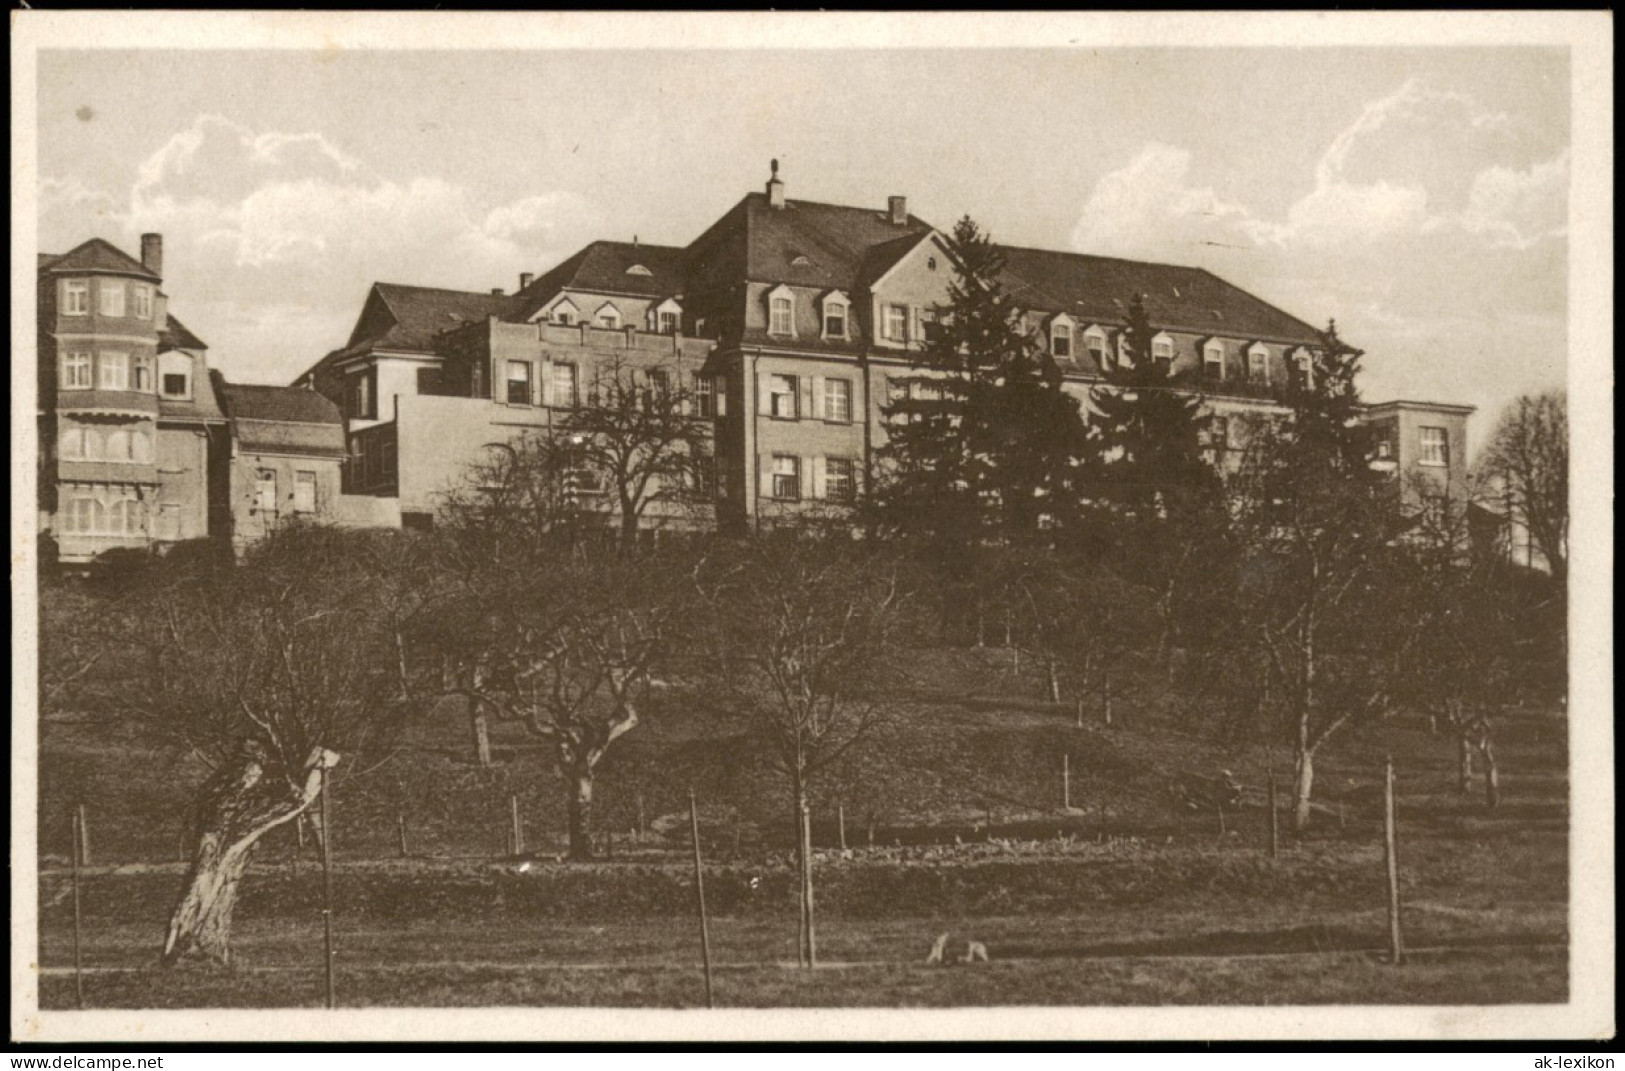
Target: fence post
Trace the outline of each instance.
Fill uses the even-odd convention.
[[[86,866],[91,865],[91,861],[85,805],[81,802],[77,806],[78,830],[78,855],[81,865]]]
[[[699,916],[706,1003],[707,1008],[714,1008],[711,964],[707,917],[704,890],[699,828],[697,816],[697,804],[694,793],[690,790],[691,825],[698,914]]]
[[[73,947],[76,1008],[84,1009],[81,946],[80,856],[83,843],[83,810],[82,806],[74,812],[72,819],[71,881],[73,910]]]
[[[867,831],[867,846],[873,849],[875,841],[876,815],[874,811],[870,810],[868,814]]]
[[[640,790],[636,795],[637,832],[640,836],[646,833],[645,806],[643,794]]]
[[[404,814],[398,813],[397,818],[399,852],[401,857],[405,858],[409,856],[406,831],[404,819]]]
[[[1063,752],[1062,784],[1063,810],[1070,810],[1070,785],[1069,754]]]
[[[844,803],[838,803],[838,835],[839,847],[842,852],[847,851],[847,845],[844,810]]]
[[[330,800],[330,776],[328,766],[321,767],[321,837],[323,876],[323,903],[326,997],[326,1006],[330,1009],[336,1008],[336,991],[334,965],[333,922],[332,865],[331,855],[333,834],[332,815]]]
[[[510,795],[511,833],[512,855],[517,856],[524,853],[524,845],[522,821],[516,793]]]
[[[1217,803],[1218,829],[1219,835],[1221,839],[1226,835],[1226,822],[1224,802],[1221,797]]]
[[[804,907],[806,918],[806,935],[808,968],[816,967],[816,956],[814,890],[812,875],[812,828],[810,802],[804,803],[802,812],[803,878],[805,892]]]
[[[1268,779],[1269,823],[1269,852],[1270,858],[1274,859],[1278,857],[1279,843],[1279,815],[1277,801],[1277,789],[1275,775],[1271,772]]]
[[[1397,966],[1403,962],[1403,948],[1400,913],[1401,909],[1398,876],[1397,849],[1397,829],[1393,759],[1388,755],[1385,765],[1385,860],[1388,896],[1388,916],[1390,935],[1390,963]]]

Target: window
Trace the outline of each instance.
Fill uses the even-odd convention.
[[[1224,349],[1223,344],[1217,341],[1211,341],[1205,346],[1203,351],[1204,373],[1206,377],[1215,380],[1222,380],[1224,376]]]
[[[783,419],[798,419],[799,415],[797,406],[798,392],[798,377],[783,375],[771,375],[770,380],[770,396],[769,415]]]
[[[800,463],[798,457],[786,455],[775,455],[773,459],[772,478],[772,497],[783,500],[798,500],[800,496]]]
[[[1090,356],[1098,368],[1105,368],[1107,364],[1107,340],[1104,333],[1096,329],[1085,334],[1085,345]]]
[[[1447,430],[1442,427],[1423,426],[1419,429],[1421,451],[1419,460],[1421,464],[1432,466],[1448,466],[1449,460]]]
[[[1171,364],[1173,357],[1173,340],[1165,335],[1159,335],[1152,340],[1152,361],[1157,364],[1166,363]]]
[[[1301,390],[1311,389],[1313,385],[1312,362],[1311,354],[1300,349],[1294,356],[1294,386]]]
[[[641,264],[634,264],[625,269],[625,274],[639,276],[651,277],[653,273],[648,268]]]
[[[595,315],[597,326],[608,329],[618,329],[621,325],[621,315],[617,307],[607,303],[600,307]]]
[[[828,458],[825,462],[825,494],[827,499],[838,502],[852,502],[856,497],[856,462],[848,458]]]
[[[1051,332],[1051,352],[1054,357],[1061,358],[1070,358],[1072,354],[1072,326],[1065,323],[1057,323],[1052,325]]]
[[[115,462],[128,462],[132,460],[133,452],[131,434],[128,430],[117,429],[109,432],[106,442],[106,459]]]
[[[85,496],[71,498],[64,513],[63,524],[65,531],[83,534],[99,533],[106,529],[106,509],[98,499]]]
[[[1380,460],[1388,460],[1392,458],[1392,442],[1385,436],[1377,440],[1376,445],[1376,457]]]
[[[507,361],[506,402],[515,405],[530,405],[532,401],[531,380],[531,363],[526,361]]]
[[[89,389],[92,385],[92,355],[87,352],[70,352],[64,355],[62,366],[62,388],[67,389]]]
[[[1269,384],[1268,350],[1262,347],[1252,347],[1248,353],[1249,378],[1252,382],[1265,384]]]
[[[121,282],[109,280],[103,280],[99,283],[101,296],[100,311],[103,316],[116,317],[123,317],[125,313],[125,285]]]
[[[89,314],[89,285],[87,280],[69,280],[64,282],[62,306],[62,314],[67,315],[80,316]]]
[[[110,512],[110,533],[115,535],[136,536],[143,534],[144,530],[145,510],[142,502],[133,498],[124,498],[114,503]]]
[[[316,474],[310,471],[298,471],[295,475],[294,499],[293,504],[295,513],[313,513],[316,509],[316,489],[317,485]]]
[[[705,418],[716,416],[714,383],[711,377],[696,373],[693,377],[693,391],[696,415]]]
[[[274,470],[262,469],[257,472],[255,496],[255,508],[262,513],[275,513],[277,509],[277,476]]]
[[[64,459],[81,459],[86,456],[85,447],[85,429],[74,427],[65,427],[60,431],[58,448],[60,457]]]
[[[556,324],[567,326],[574,322],[574,315],[572,311],[568,309],[561,308],[556,310],[553,315],[553,319]]]
[[[833,300],[825,304],[824,315],[824,337],[843,339],[847,337],[848,306],[842,302]]]
[[[135,284],[132,288],[133,308],[133,316],[138,319],[145,320],[150,320],[153,316],[152,289],[148,286]]]
[[[657,328],[660,333],[669,335],[678,333],[680,326],[680,314],[675,311],[659,311]]]
[[[552,367],[552,404],[557,407],[569,408],[576,406],[578,385],[576,365],[568,363],[555,363]]]
[[[771,299],[770,306],[770,314],[769,333],[777,335],[791,335],[793,331],[793,300],[787,296],[776,296]]]
[[[884,321],[884,337],[889,340],[902,342],[907,340],[908,307],[903,305],[892,304],[885,306]]]
[[[824,380],[823,403],[824,419],[837,422],[850,422],[852,418],[852,382],[846,379],[832,378]]]
[[[173,398],[186,398],[189,393],[188,381],[189,377],[184,373],[164,373],[162,396]],[[365,380],[361,380],[363,399],[365,396]],[[352,415],[361,416],[362,412],[352,412]]]
[[[99,371],[98,386],[105,390],[128,390],[129,354],[121,352],[104,352],[99,355],[98,367]]]
[[[934,306],[918,310],[917,320],[918,324],[917,337],[923,341],[933,341],[937,336],[937,326],[939,322],[939,312]]]
[[[653,396],[667,396],[670,392],[670,375],[665,369],[650,369],[647,373],[649,390]]]
[[[143,392],[151,392],[153,388],[153,360],[150,354],[136,354],[133,360],[134,381],[133,389]]]

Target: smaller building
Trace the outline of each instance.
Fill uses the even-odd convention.
[[[297,520],[344,520],[341,481],[346,451],[343,419],[336,404],[314,391],[302,388],[228,384],[216,374],[216,385],[232,426],[229,498],[233,547],[238,550],[270,534],[278,525]]]

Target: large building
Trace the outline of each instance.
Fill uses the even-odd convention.
[[[920,388],[910,366],[947,297],[954,264],[943,232],[910,213],[903,196],[867,208],[789,199],[776,167],[763,192],[748,194],[685,248],[596,241],[543,275],[520,274],[517,292],[472,293],[376,283],[345,347],[327,355],[299,379],[342,406],[348,431],[350,489],[387,500],[406,523],[429,523],[438,496],[455,484],[487,444],[552,426],[559,413],[582,402],[582,383],[607,362],[630,362],[693,385],[697,419],[709,421],[714,433],[718,519],[738,529],[797,515],[811,503],[850,500],[870,474],[887,430],[883,410],[901,391]],[[1066,389],[1084,400],[1116,359],[1131,301],[1140,295],[1157,330],[1152,355],[1177,387],[1201,394],[1209,420],[1208,448],[1215,465],[1235,465],[1252,421],[1289,412],[1278,400],[1290,378],[1311,375],[1318,330],[1202,269],[1005,246],[1004,286],[1064,373]],[[1462,486],[1468,407],[1397,401],[1372,408],[1370,417],[1390,429],[1387,458],[1397,468],[1430,472],[1441,491]]]
[[[312,392],[286,387],[234,387],[208,367],[207,346],[170,312],[164,290],[162,236],[143,235],[139,261],[97,237],[62,255],[41,255],[38,264],[38,394],[40,530],[54,540],[58,561],[85,564],[114,549],[159,548],[191,540],[214,539],[240,547],[265,533],[278,520],[303,515],[326,520],[346,520],[375,508],[368,499],[347,510],[339,495],[338,474],[346,446],[338,407]]]

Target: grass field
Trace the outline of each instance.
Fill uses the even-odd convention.
[[[718,1002],[733,1005],[1524,1003],[1567,999],[1567,738],[1561,718],[1509,710],[1498,723],[1504,803],[1494,812],[1455,790],[1453,743],[1409,719],[1352,732],[1321,759],[1314,826],[1269,859],[1263,789],[1269,771],[1286,784],[1288,756],[1230,743],[1150,683],[1121,701],[1115,725],[1075,725],[1072,710],[1040,702],[1037,676],[1015,672],[1007,652],[921,652],[886,724],[815,796],[820,970],[795,969],[795,909],[784,792],[759,739],[725,714],[668,697],[606,759],[599,784],[601,828],[616,830],[615,858],[588,865],[560,864],[563,788],[528,740],[502,733],[496,770],[473,768],[461,712],[441,708],[424,715],[392,762],[336,787],[337,969],[341,1004],[688,1006],[703,1000],[691,872],[679,815],[691,784],[701,797]],[[186,799],[202,769],[135,728],[79,717],[42,725],[40,927],[41,1005],[73,1005],[68,815],[82,801],[91,817],[92,859],[81,886],[87,1006],[309,1006],[322,1002],[320,878],[311,849],[300,857],[291,828],[267,838],[243,886],[231,970],[158,971],[155,957],[181,877],[179,832]],[[1381,760],[1391,751],[1398,765],[1408,964],[1387,965],[1380,828]],[[1186,809],[1168,789],[1171,778],[1226,769],[1247,787],[1242,810],[1224,816]],[[992,963],[943,969],[922,964],[935,934],[986,943]],[[506,858],[508,796],[520,797],[530,855]],[[1072,809],[1060,810],[1059,757],[1070,756]],[[845,808],[849,851],[837,848],[836,806]],[[406,819],[409,857],[400,859],[397,817]],[[648,831],[634,837],[640,799]]]

